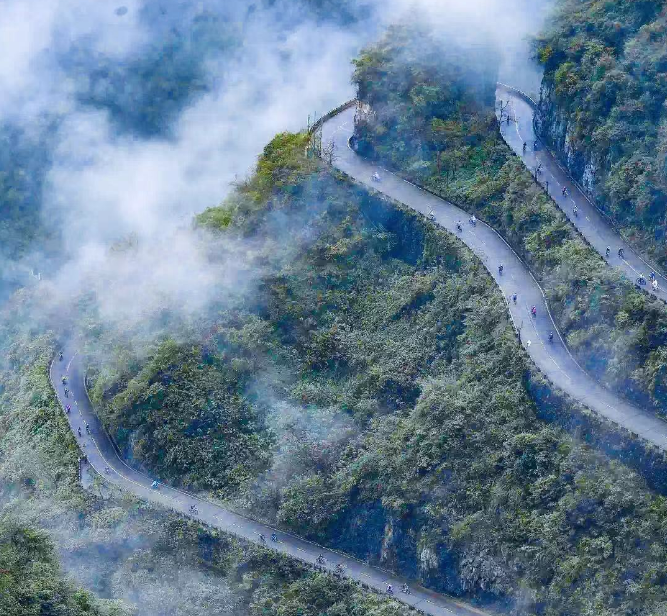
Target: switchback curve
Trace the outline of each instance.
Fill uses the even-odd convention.
[[[401,178],[380,166],[357,155],[349,146],[349,138],[353,135],[355,107],[348,107],[322,124],[322,142],[334,144],[333,166],[358,182],[424,215],[433,214],[434,222],[456,235],[482,260],[506,298],[509,312],[517,330],[522,344],[534,362],[551,382],[596,413],[663,450],[667,450],[667,423],[645,410],[636,407],[603,387],[581,368],[566,346],[551,316],[543,290],[528,268],[502,237],[490,227],[480,221],[473,227],[468,222],[468,213],[453,204],[432,194]],[[380,173],[381,181],[372,181],[374,172]],[[531,316],[531,306],[537,307],[537,317]],[[556,332],[553,342],[549,342],[549,332]],[[501,263],[503,267],[502,275],[497,269]],[[516,292],[516,303],[510,299]],[[462,231],[457,230],[457,222],[461,225]]]
[[[109,483],[117,486],[141,499],[164,507],[209,526],[271,549],[321,570],[337,575],[336,564],[342,564],[344,577],[357,581],[369,589],[384,593],[388,583],[394,587],[393,598],[426,614],[434,616],[488,616],[488,613],[450,597],[424,588],[378,567],[374,567],[349,556],[323,547],[233,512],[218,504],[205,498],[161,484],[159,489],[151,489],[153,479],[127,465],[117,453],[111,440],[94,411],[86,389],[84,369],[81,362],[81,355],[71,346],[65,350],[62,360],[55,359],[50,366],[49,375],[51,384],[63,409],[70,404],[71,410],[66,416],[71,430],[91,467]],[[409,583],[410,594],[402,593],[400,589],[403,583]],[[189,509],[195,503],[198,509],[197,515]],[[324,555],[325,563],[318,563],[318,555]],[[269,539],[275,531],[278,540],[274,542]],[[65,385],[70,392],[65,396]],[[61,378],[66,377],[66,386]],[[89,435],[86,426],[90,428]]]
[[[465,222],[468,214],[456,206],[431,194],[360,157],[349,148],[348,141],[353,132],[354,108],[347,105],[321,123],[323,141],[335,143],[334,166],[355,180],[425,215],[432,213],[435,222],[456,235],[479,256],[508,300],[508,309],[523,345],[535,363],[553,383],[594,411],[663,450],[667,450],[667,423],[621,399],[599,385],[578,364],[565,345],[551,317],[543,291],[527,267],[500,235],[481,221],[474,227]],[[73,410],[67,415],[68,423],[91,467],[107,481],[145,500],[257,544],[264,542],[259,538],[277,532],[279,540],[269,545],[272,549],[312,566],[334,573],[336,563],[344,566],[344,576],[382,593],[390,583],[396,590],[394,598],[424,613],[436,616],[480,616],[486,613],[449,597],[412,584],[410,594],[399,593],[400,586],[408,580],[235,513],[212,501],[162,484],[158,490],[151,489],[152,479],[128,466],[120,457],[94,411],[86,390],[80,354],[70,348],[62,361],[54,360],[50,368],[50,380],[62,407],[71,404]],[[626,259],[609,259],[610,264],[620,267],[630,277],[651,267],[621,239],[545,149],[531,149],[523,159],[526,165],[541,163],[551,179],[548,191],[590,243],[602,254],[607,245],[626,248]],[[508,143],[520,156],[523,141],[534,142],[532,106],[524,96],[508,87],[499,86],[499,91],[511,100],[515,124],[502,134]],[[574,217],[565,200],[561,204],[557,197],[564,184],[584,217]],[[664,283],[655,295],[667,299],[667,279],[661,278]],[[65,397],[61,376],[67,376],[70,395]],[[376,171],[381,172],[381,182],[373,182],[370,177]],[[553,342],[547,342],[549,331],[558,333]],[[189,508],[194,502],[200,511],[194,516]],[[325,558],[325,565],[318,565],[317,558],[321,553]],[[530,308],[537,306],[537,317],[531,316]],[[496,269],[500,263],[504,266],[502,274]],[[86,424],[91,428],[91,434],[86,434]],[[457,231],[457,222],[461,224],[463,231]],[[516,292],[517,302],[510,299]]]

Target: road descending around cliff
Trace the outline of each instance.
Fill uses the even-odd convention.
[[[350,107],[324,122],[322,128],[322,144],[334,143],[333,165],[357,181],[425,215],[433,214],[434,222],[456,235],[482,260],[508,301],[508,309],[520,335],[521,342],[535,363],[553,383],[595,412],[664,450],[667,450],[667,423],[649,412],[634,406],[607,390],[583,370],[567,349],[552,319],[542,290],[526,266],[503,239],[489,226],[478,221],[475,227],[468,223],[468,213],[458,207],[415,186],[374,163],[362,158],[351,149],[348,142],[353,133],[355,107]],[[376,182],[371,178],[376,171],[381,178]],[[536,316],[531,315],[531,306],[536,306]],[[549,341],[549,333],[554,332],[553,341]],[[516,303],[510,298],[517,294]],[[461,232],[457,228],[457,222],[462,226]],[[502,273],[497,269],[503,264]]]
[[[90,466],[108,482],[146,501],[172,509],[185,516],[193,518],[210,526],[250,541],[333,573],[340,564],[343,568],[343,576],[360,582],[372,589],[385,593],[388,584],[392,584],[394,598],[426,614],[437,616],[483,616],[487,613],[449,597],[418,586],[405,579],[378,568],[237,514],[212,501],[160,484],[159,489],[151,488],[153,479],[129,467],[119,456],[95,413],[87,394],[80,355],[74,349],[66,349],[62,360],[55,359],[50,368],[50,380],[63,409],[68,405],[72,408],[66,415],[71,429]],[[403,583],[409,583],[410,594],[400,592]],[[198,511],[195,515],[189,508],[195,504]],[[271,534],[277,533],[277,541],[271,541]],[[324,563],[317,563],[320,555],[324,557]],[[65,388],[69,390],[66,397]]]
[[[521,159],[534,176],[537,167],[541,169],[537,179],[568,218],[592,246],[610,265],[619,269],[634,283],[642,275],[647,279],[646,290],[667,302],[667,279],[647,261],[634,251],[628,243],[623,240],[610,221],[598,208],[593,205],[569,176],[560,164],[536,136],[533,121],[535,110],[535,103],[526,95],[508,86],[499,84],[496,93],[496,99],[505,103],[509,102],[509,124],[505,121],[501,122],[501,132],[506,142]],[[655,272],[658,282],[658,289],[653,289],[648,278],[651,272]],[[624,253],[622,257],[617,253],[621,247]],[[610,255],[606,255],[606,248],[610,247]],[[561,191],[566,187],[566,195]],[[522,150],[526,142],[526,151]]]

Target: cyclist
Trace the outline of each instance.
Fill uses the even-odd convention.
[[[459,220],[456,224],[456,227],[459,232],[463,231],[462,230],[462,226],[460,221]]]
[[[554,336],[553,332],[550,332],[548,336],[548,339],[550,343],[553,343]]]
[[[274,533],[272,533],[271,538],[272,542],[278,542],[277,535],[274,531]]]
[[[82,437],[82,433],[80,425],[78,428],[77,426],[77,432],[79,437]]]
[[[266,541],[266,538],[264,534],[260,533],[259,536],[260,541],[263,543],[267,542]]]
[[[517,301],[517,293],[514,293],[512,296],[513,303],[516,305]]]
[[[66,405],[65,409],[67,414],[69,414],[71,410],[71,406],[69,404],[67,405]]]
[[[387,594],[393,594],[393,588],[391,584],[387,584],[386,590]]]
[[[608,258],[610,254],[610,248],[611,247],[607,246],[605,252],[605,256]]]
[[[531,315],[534,317],[536,317],[537,310],[535,305],[534,304],[531,308]]]
[[[573,213],[576,218],[578,215],[578,209],[576,205],[573,208]]]
[[[527,144],[524,140],[522,148],[523,149],[523,153],[525,154],[527,146]]]
[[[623,248],[619,248],[618,251],[618,255],[621,259],[624,258],[624,250]]]
[[[62,361],[63,359],[63,353],[61,350],[59,353],[59,360]]]

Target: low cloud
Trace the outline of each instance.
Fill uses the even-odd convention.
[[[249,174],[260,151],[276,132],[301,130],[316,112],[321,114],[353,96],[350,61],[364,45],[375,40],[387,24],[420,18],[443,32],[443,38],[467,39],[472,44],[495,35],[508,48],[536,25],[523,1],[482,0],[472,3],[461,0],[393,0],[387,3],[365,2],[370,8],[360,22],[342,27],[339,21],[309,18],[305,3],[281,1],[271,7],[242,1],[231,7],[213,0],[180,6],[155,0],[123,2],[104,0],[91,5],[80,0],[34,0],[28,3],[10,0],[0,20],[0,39],[11,53],[0,61],[0,97],[4,97],[2,120],[33,126],[36,119],[50,112],[58,118],[51,168],[47,173],[43,198],[45,224],[60,230],[66,263],[59,275],[49,271],[59,287],[67,286],[71,295],[73,279],[89,282],[97,267],[104,268],[108,246],[131,235],[154,250],[142,252],[133,274],[128,263],[116,269],[120,280],[98,289],[101,304],[116,305],[119,291],[137,289],[135,303],[160,301],[169,292],[180,302],[179,281],[190,280],[187,297],[207,297],[211,277],[191,275],[202,265],[197,245],[187,247],[188,237],[182,230],[194,214],[219,203],[230,192],[233,181]],[[219,15],[241,41],[232,49],[200,57],[203,91],[184,105],[167,134],[148,137],[120,130],[109,110],[81,103],[81,93],[89,77],[79,69],[72,73],[68,52],[86,50],[94,67],[96,58],[125,67],[177,30],[189,46],[199,44],[187,32],[201,15]],[[23,261],[23,275],[45,260],[38,249]],[[163,249],[177,231],[175,250]],[[203,283],[198,291],[193,282],[198,279]],[[108,278],[109,268],[99,278]]]

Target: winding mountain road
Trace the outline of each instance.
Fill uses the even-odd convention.
[[[86,390],[81,357],[73,348],[65,348],[62,360],[55,359],[50,366],[50,380],[63,409],[70,405],[71,409],[66,415],[70,427],[90,466],[108,482],[146,501],[168,508],[218,529],[258,544],[265,544],[268,548],[335,574],[337,565],[343,565],[343,576],[355,580],[372,589],[384,593],[389,583],[393,586],[395,599],[431,616],[487,616],[487,613],[449,597],[426,589],[389,572],[237,514],[210,500],[161,484],[158,489],[152,489],[152,478],[129,467],[118,454],[94,411]],[[409,584],[410,594],[400,592],[403,583]],[[269,539],[274,531],[277,535],[277,542]],[[195,504],[198,511],[195,515],[189,508]],[[324,563],[317,563],[320,555],[324,557]]]
[[[536,136],[533,122],[536,105],[528,96],[520,91],[500,83],[496,92],[496,99],[510,104],[509,111],[510,122],[501,122],[501,132],[504,139],[534,175],[537,167],[541,165],[542,170],[538,175],[538,180],[560,208],[591,245],[611,266],[620,269],[633,283],[641,275],[647,278],[651,272],[655,272],[658,282],[658,287],[655,291],[647,284],[647,290],[661,299],[667,301],[667,279],[652,265],[640,255],[624,240],[614,228],[609,218],[594,205],[571,179],[561,165]],[[618,248],[624,248],[624,258],[618,256]],[[605,254],[607,246],[611,249],[609,257]],[[564,186],[567,190],[567,196],[561,194]],[[523,151],[523,143],[527,143],[526,152]],[[537,138],[538,149],[533,146]],[[573,214],[575,206],[578,211],[577,215]]]
[[[597,413],[667,451],[667,423],[621,399],[601,386],[582,369],[567,349],[552,319],[542,290],[524,263],[492,228],[481,222],[470,226],[467,213],[456,206],[425,191],[357,155],[347,144],[353,131],[355,109],[351,106],[322,124],[322,142],[335,144],[334,166],[357,181],[425,215],[432,214],[435,222],[460,238],[484,263],[505,296],[511,317],[520,334],[521,342],[535,363],[553,383]],[[65,413],[71,429],[90,466],[107,481],[146,501],[168,508],[221,530],[269,548],[335,574],[337,563],[343,566],[344,575],[382,593],[390,583],[395,590],[394,598],[427,614],[435,616],[479,616],[486,613],[452,598],[415,585],[396,575],[237,514],[210,500],[161,484],[158,490],[151,488],[152,478],[129,467],[118,454],[95,413],[86,391],[81,357],[74,348],[66,348],[63,360],[54,360],[50,369],[51,383],[63,408],[71,404],[71,412]],[[549,181],[549,193],[596,250],[603,254],[607,246],[611,246],[610,265],[620,268],[631,280],[652,268],[622,240],[608,222],[569,179],[556,160],[543,148],[534,149],[533,108],[525,95],[504,86],[499,86],[498,97],[510,101],[512,121],[502,127],[503,137],[530,169],[542,164],[541,182]],[[667,300],[667,280],[660,277],[659,297]],[[399,592],[403,583],[410,583],[410,595]],[[625,259],[617,258],[618,247],[625,248]],[[570,195],[563,199],[561,186],[568,186]],[[380,182],[370,179],[376,171],[380,174]],[[276,543],[267,539],[275,532],[278,536]],[[576,203],[580,214],[575,217],[572,208]],[[536,316],[531,315],[531,306],[538,308]],[[523,141],[531,145],[524,154]],[[549,341],[549,332],[555,332],[553,342]],[[318,555],[324,556],[324,563],[318,564]],[[193,504],[198,508],[197,514],[190,511]]]
[[[350,106],[322,124],[322,143],[334,143],[334,166],[355,180],[425,215],[433,214],[435,222],[460,238],[483,262],[508,300],[508,309],[520,336],[521,342],[535,363],[553,383],[595,412],[663,450],[667,450],[667,423],[645,410],[636,407],[607,390],[581,368],[564,343],[551,316],[543,291],[527,267],[500,235],[487,225],[478,221],[475,227],[468,223],[468,213],[453,204],[429,193],[355,153],[348,144],[353,132],[355,108]],[[544,158],[543,167],[555,176],[561,171],[554,161]],[[523,119],[520,130],[527,131],[526,122],[533,123],[522,115]],[[377,172],[381,181],[372,181],[372,175]],[[537,309],[536,317],[530,315],[532,305]],[[553,342],[548,341],[550,332],[554,333]],[[515,303],[511,298],[515,293],[518,297]],[[457,222],[461,224],[462,230],[457,229]],[[502,274],[497,268],[503,264]],[[592,219],[586,222],[593,225]]]

